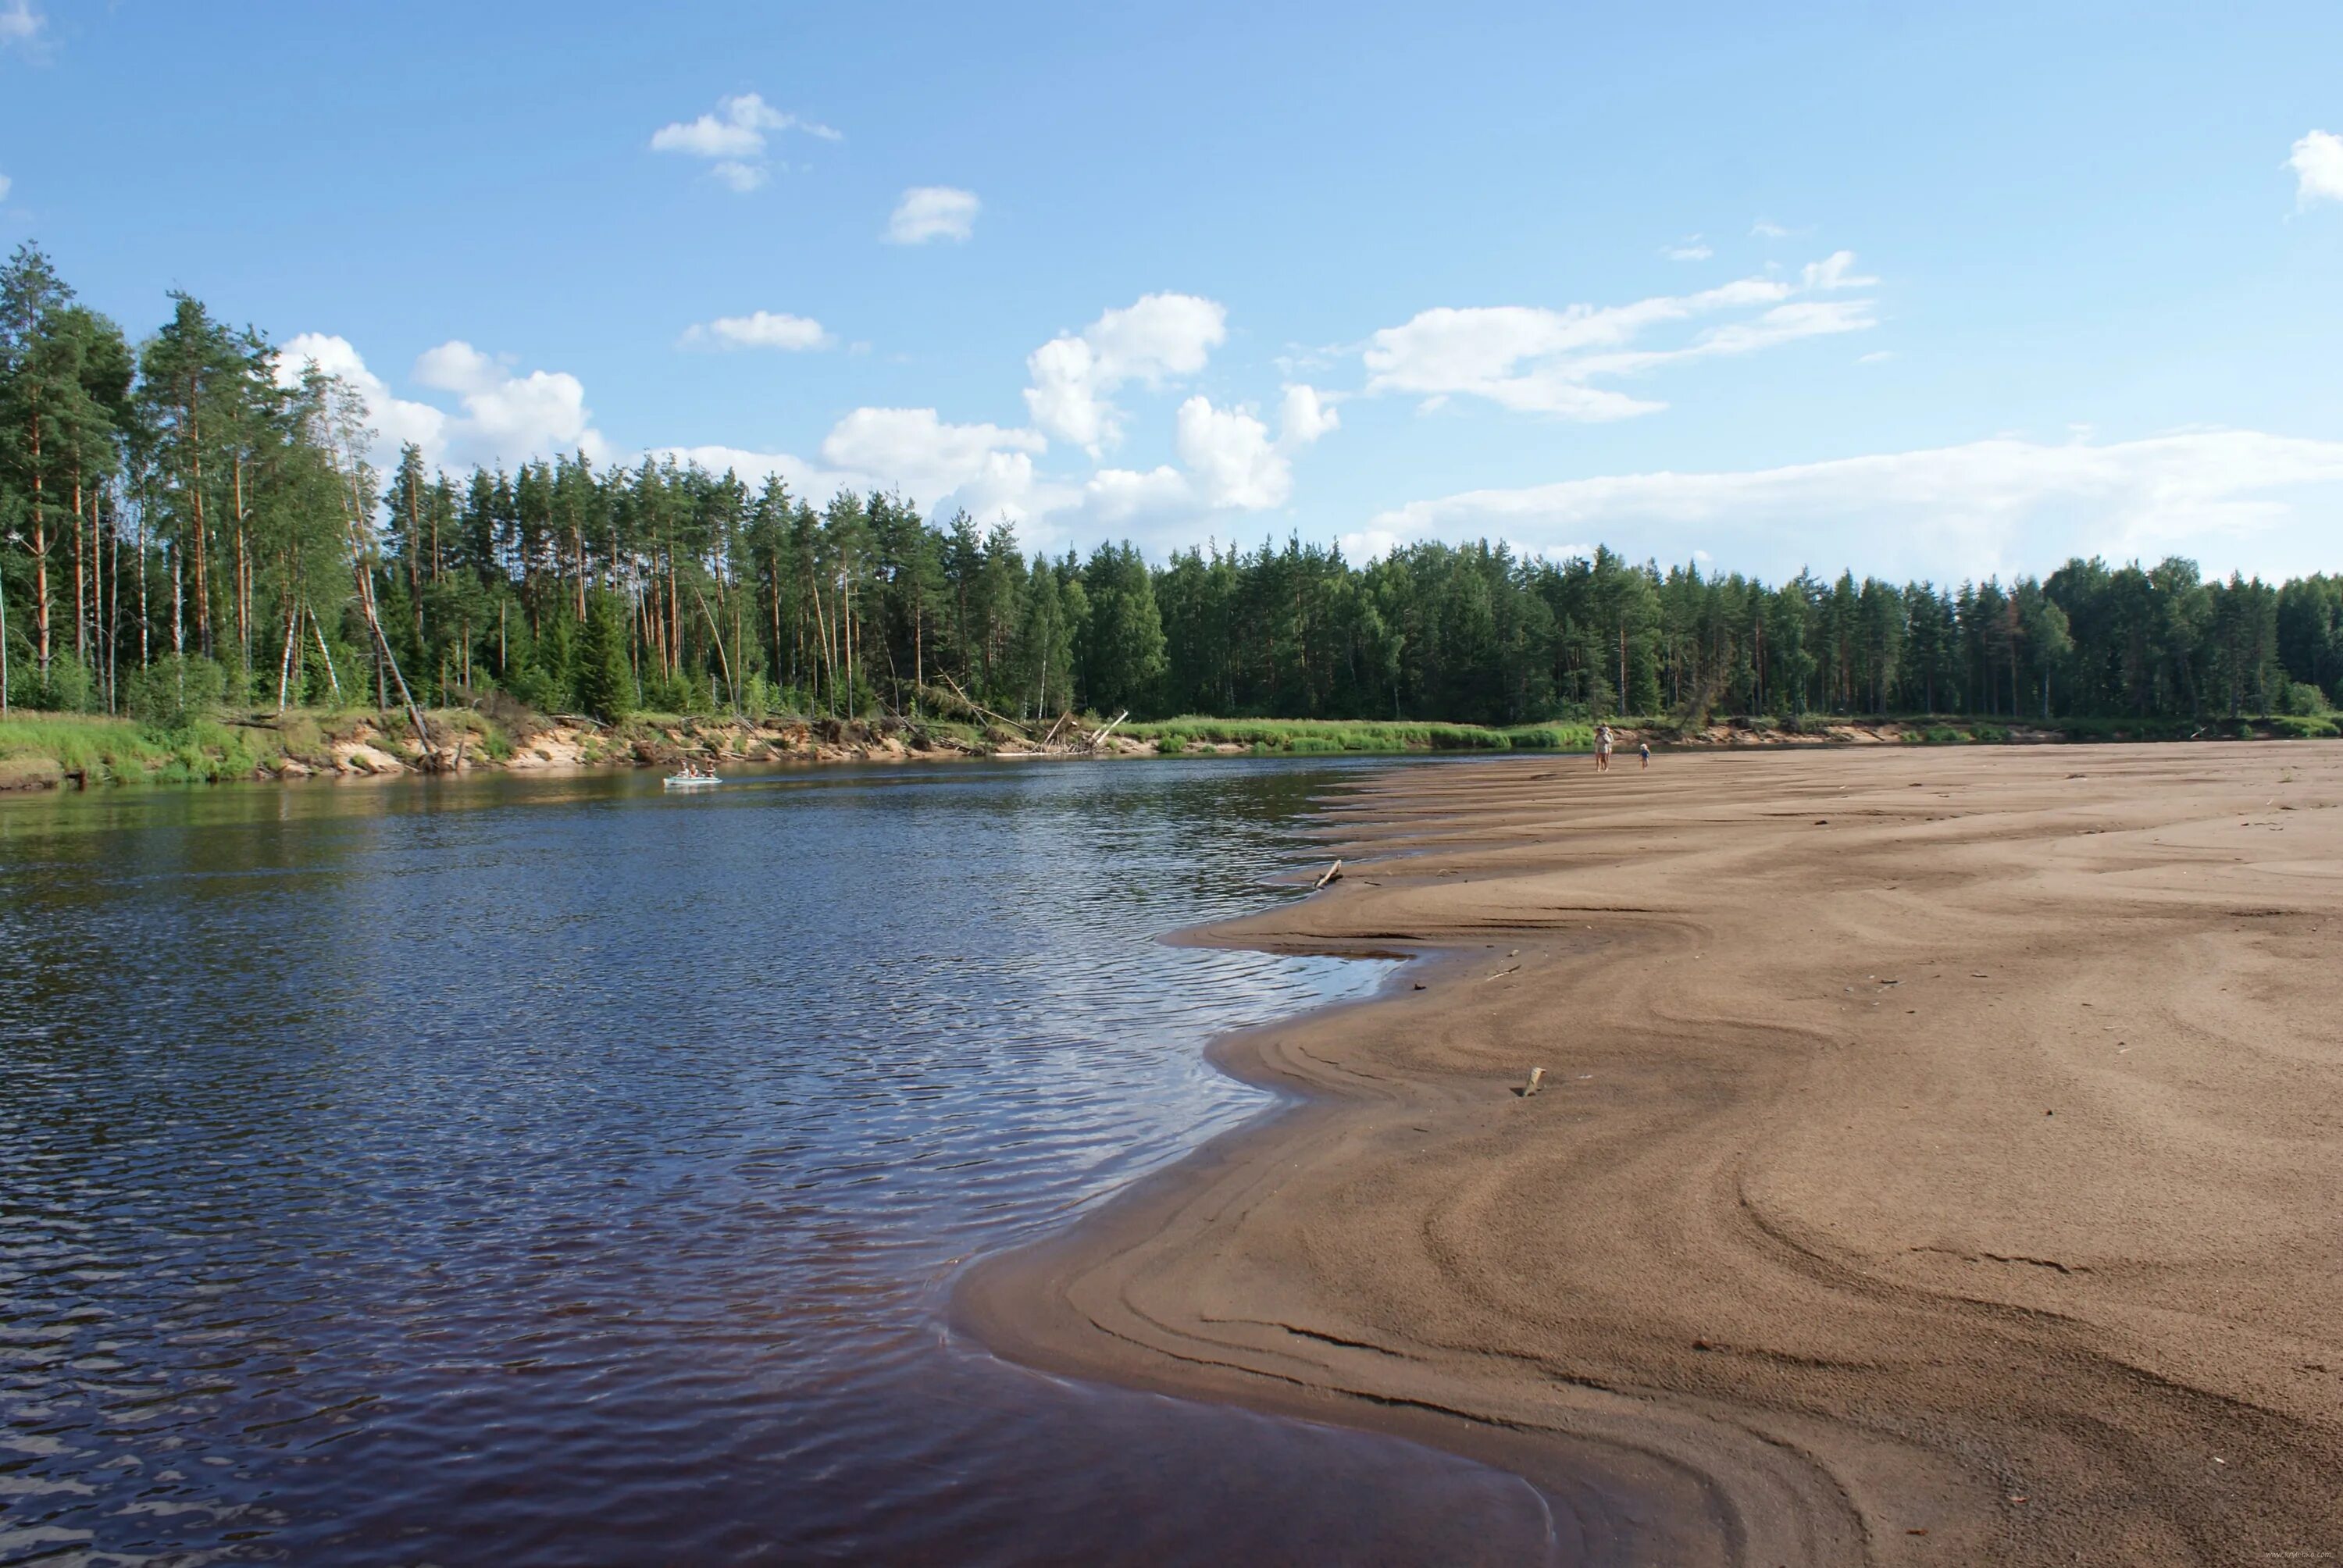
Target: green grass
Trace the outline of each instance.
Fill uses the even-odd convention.
[[[205,782],[251,776],[258,768],[281,762],[284,754],[276,732],[201,721],[179,732],[155,732],[129,719],[95,716],[46,714],[0,720],[0,762],[15,764],[14,772],[43,760],[53,764],[60,775],[77,776],[90,782]]]
[[[264,712],[252,726],[204,719],[176,731],[153,729],[127,718],[51,713],[14,714],[0,722],[0,788],[79,779],[89,784],[205,783],[243,779],[277,770],[290,759],[318,766],[330,765],[329,747],[334,741],[352,739],[370,722],[377,730],[373,744],[394,752],[408,752],[403,716],[355,711],[296,709],[280,716]],[[500,761],[513,753],[513,740],[500,726],[467,709],[429,711],[435,739],[446,744],[461,737],[471,755]]]
[[[1245,747],[1257,755],[1393,754],[1427,751],[1500,751],[1513,749],[1584,749],[1592,747],[1592,728],[1584,724],[1544,724],[1502,729],[1450,723],[1363,720],[1271,719],[1226,719],[1192,716],[1125,725],[1118,733],[1156,741],[1164,751],[1224,745]]]

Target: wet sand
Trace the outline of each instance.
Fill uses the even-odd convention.
[[[960,1319],[1004,1354],[1055,1370],[1393,1430],[1510,1465],[1548,1490],[1564,1560],[1694,1564],[2343,1562],[2343,746],[2290,743],[1683,755],[1601,776],[1576,757],[1400,769],[1337,803],[1329,817],[1350,872],[1324,893],[1207,933],[1202,940],[1299,950],[1424,953],[1382,999],[1222,1042],[1229,1070],[1294,1092],[1297,1104],[1215,1144],[1042,1247],[986,1261],[961,1282]]]

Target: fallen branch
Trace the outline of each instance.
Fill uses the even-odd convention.
[[[1321,890],[1330,883],[1340,879],[1342,872],[1343,862],[1338,858],[1313,885],[1312,891]]]
[[[1094,752],[1104,742],[1114,729],[1129,717],[1127,709],[1101,729],[1088,738],[1085,746],[1085,750]]]

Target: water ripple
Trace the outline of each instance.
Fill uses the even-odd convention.
[[[0,1563],[925,1561],[1534,1560],[1549,1551],[1540,1501],[1515,1479],[1399,1442],[1035,1376],[950,1341],[940,1284],[967,1254],[1029,1236],[1260,1109],[1263,1098],[1203,1064],[1208,1037],[1373,986],[1384,966],[1161,946],[1158,933],[1280,898],[1265,879],[1306,852],[1294,822],[1330,771],[1235,763],[776,777],[669,800],[627,779],[110,797],[0,808]]]

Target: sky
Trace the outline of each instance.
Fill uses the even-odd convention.
[[[583,451],[602,463],[672,451],[824,501],[840,487],[895,488],[931,512],[1010,521],[1029,548],[1336,541],[1356,560],[1414,538],[1492,538],[1558,558],[1604,543],[1634,558],[1784,578],[1806,568],[1945,581],[2049,570],[2076,553],[2287,576],[2343,565],[2343,5],[770,5],[166,4],[156,0],[0,0],[0,246],[36,241],[86,301],[144,336],[178,288],[365,389],[386,454],[408,438],[451,469]]]

